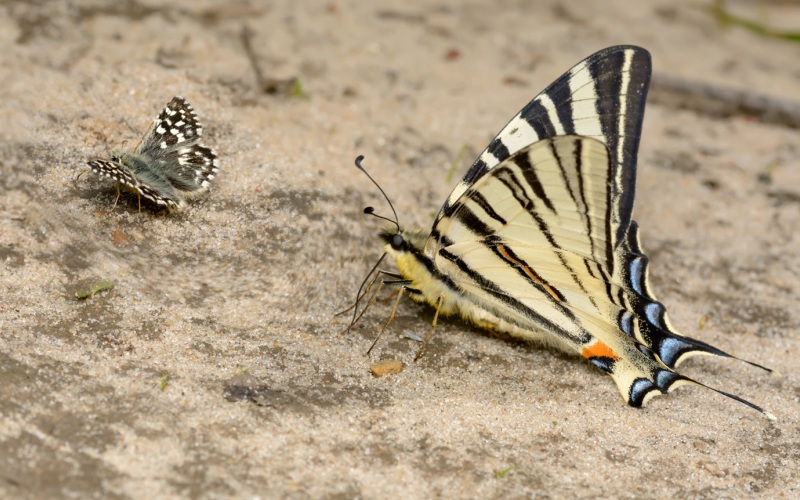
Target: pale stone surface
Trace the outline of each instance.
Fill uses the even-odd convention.
[[[134,2],[0,3],[0,201],[0,497],[321,497],[677,496],[682,497],[797,496],[800,441],[798,362],[800,315],[800,133],[742,118],[719,120],[653,105],[648,107],[642,140],[636,210],[655,288],[679,330],[782,372],[779,379],[737,362],[709,359],[687,362],[686,374],[762,405],[779,417],[774,425],[750,409],[701,388],[680,390],[637,411],[624,405],[611,379],[579,359],[499,339],[454,320],[443,320],[423,360],[412,363],[419,345],[402,334],[425,335],[433,312],[403,301],[396,322],[369,359],[363,355],[392,305],[378,304],[348,337],[333,313],[348,306],[367,270],[378,257],[377,221],[360,214],[366,204],[390,212],[377,191],[351,164],[357,153],[391,196],[402,223],[427,226],[454,184],[446,172],[465,144],[459,174],[511,116],[549,82],[594,50],[618,43],[638,44],[652,51],[655,72],[785,98],[800,97],[800,45],[719,26],[698,2],[376,2],[170,2]],[[221,169],[209,195],[179,215],[137,212],[135,196],[124,196],[113,214],[114,185],[87,172],[86,159],[136,144],[148,123],[174,94],[191,101],[205,126],[205,142],[220,155]],[[267,78],[299,77],[310,99],[260,94],[240,34],[247,25],[261,70]],[[767,18],[787,29],[800,27],[800,10],[795,3],[765,3]],[[226,381],[247,371],[259,395],[239,402],[225,400]],[[402,373],[376,379],[370,374],[370,362],[391,357],[407,363]],[[98,280],[111,280],[115,288],[78,303],[74,291]]]

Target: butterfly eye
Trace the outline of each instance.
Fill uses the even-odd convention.
[[[394,250],[399,251],[404,249],[406,245],[406,243],[402,236],[399,234],[395,234],[392,238],[391,245]]]

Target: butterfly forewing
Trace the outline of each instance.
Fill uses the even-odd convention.
[[[436,220],[448,214],[453,204],[476,179],[521,149],[539,140],[552,136],[571,134],[592,137],[607,145],[609,149],[613,167],[620,177],[614,180],[613,196],[617,198],[615,218],[623,225],[625,217],[630,218],[633,203],[637,154],[645,102],[651,74],[650,54],[642,48],[631,46],[614,46],[598,52],[579,63],[555,81],[523,108],[500,132],[473,164],[442,207]],[[621,239],[624,231],[614,235],[615,241]]]
[[[136,153],[149,152],[154,154],[159,150],[172,149],[176,146],[185,146],[198,142],[202,133],[202,127],[193,108],[184,98],[176,96],[169,102],[153,122],[150,128],[135,151]]]

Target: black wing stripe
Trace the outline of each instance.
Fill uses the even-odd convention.
[[[495,230],[478,217],[474,212],[467,207],[462,207],[457,214],[457,219],[470,231],[481,238],[484,242],[489,238],[495,234]]]
[[[531,217],[537,225],[540,231],[545,237],[550,245],[556,250],[561,250],[562,248],[555,239],[547,223],[538,212],[533,201],[527,194],[526,190],[514,171],[508,167],[500,167],[490,174],[506,186],[520,205]],[[565,270],[567,270],[575,283],[586,295],[595,308],[598,307],[594,297],[589,293],[579,275],[566,260],[561,252],[556,251],[555,253]],[[555,160],[561,165],[562,160],[556,155]],[[516,156],[528,156],[525,151]],[[562,176],[562,180],[563,178],[566,184],[566,178]],[[563,171],[563,166],[558,167]]]
[[[578,206],[573,187],[569,181],[570,177],[566,171],[565,168],[564,162],[558,149],[555,142],[551,141],[550,144],[550,149],[553,156],[556,160],[557,166],[558,166],[565,189],[569,195],[576,208]]]
[[[548,111],[542,104],[539,99],[535,99],[522,109],[519,116],[529,124],[536,134],[538,139],[549,137],[556,135],[556,131]]]
[[[564,103],[555,107],[558,119],[563,129],[563,133],[567,135],[576,134],[574,116],[572,104],[572,99],[573,89],[571,89],[570,82],[572,80],[570,72],[560,78],[564,80],[564,82],[545,92],[553,103]],[[571,78],[566,78],[568,76]]]
[[[596,276],[589,263],[589,260],[584,258],[583,261],[588,274],[593,278],[598,279],[598,276]]]
[[[498,162],[502,162],[510,156],[509,150],[505,145],[500,137],[496,137],[489,145],[486,150],[496,158]]]
[[[491,205],[481,193],[477,191],[474,191],[469,194],[471,200],[475,202],[486,214],[503,225],[507,225],[507,221],[494,210]]]
[[[482,176],[489,170],[489,166],[487,164],[482,158],[478,158],[473,164],[464,177],[461,182],[468,186],[473,184],[476,180]]]
[[[613,217],[614,195],[611,189],[606,189],[606,205],[605,222],[606,226],[605,230],[607,235],[605,247],[605,257],[609,274],[613,276],[616,265],[614,255],[615,243],[611,240],[614,236],[613,227]],[[606,178],[608,183],[615,182],[614,169],[614,164],[609,160],[607,170]]]
[[[516,269],[521,276],[530,282],[543,293],[549,296],[559,302],[567,302],[563,294],[555,287],[533,269],[525,260],[520,257],[510,248],[504,245],[500,244],[491,247],[495,254]],[[555,304],[560,309],[562,313],[574,320],[575,317],[571,310],[564,309],[561,304]]]
[[[514,155],[513,161],[519,168],[528,183],[531,187],[534,193],[553,214],[557,214],[556,210],[551,200],[547,195],[534,167],[531,163],[529,155],[523,154]]]

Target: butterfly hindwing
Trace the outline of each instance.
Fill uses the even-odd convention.
[[[620,280],[623,284],[628,301],[636,312],[635,316],[627,316],[620,321],[627,333],[651,348],[663,363],[673,369],[688,358],[698,355],[712,355],[733,358],[730,354],[708,343],[680,334],[671,324],[668,318],[666,308],[656,298],[649,285],[648,270],[649,260],[641,249],[638,232],[638,225],[632,220],[622,247],[617,253],[621,275]],[[744,359],[735,358],[769,372],[773,370],[758,364]]]
[[[472,277],[480,275],[491,282],[490,288],[506,291],[489,305],[493,312],[517,326],[517,337],[540,340],[556,335],[558,345],[581,355],[612,376],[625,400],[633,406],[640,406],[654,395],[661,394],[690,381],[661,363],[647,346],[622,331],[618,319],[625,313],[635,316],[635,312],[628,310],[623,287],[611,279],[610,269],[614,259],[609,224],[611,178],[614,174],[606,147],[594,139],[576,136],[556,136],[536,143],[520,151],[477,180],[458,201],[451,217],[441,220],[443,234],[454,235],[457,242],[438,251],[437,266],[448,275],[464,273],[453,280],[462,284],[464,293],[486,308],[485,282],[475,282]],[[498,210],[493,215],[483,210],[484,205]],[[549,182],[531,181],[536,171],[536,178],[545,177]]]
[[[638,246],[637,226],[632,222],[625,244],[615,248],[611,242],[616,228],[607,222],[613,210],[613,164],[606,146],[593,138],[577,136],[555,136],[526,147],[478,178],[456,202],[451,215],[440,220],[435,228],[445,243],[433,249],[435,269],[449,282],[457,284],[457,293],[473,307],[460,306],[462,316],[482,326],[502,329],[517,337],[547,342],[582,356],[612,377],[625,401],[638,408],[651,398],[687,384],[703,385],[674,371],[680,356],[690,352],[730,356],[712,346],[672,331],[664,307],[651,296],[646,280],[646,258]],[[722,393],[762,412],[761,408],[730,394]],[[611,273],[616,262],[630,273]]]

